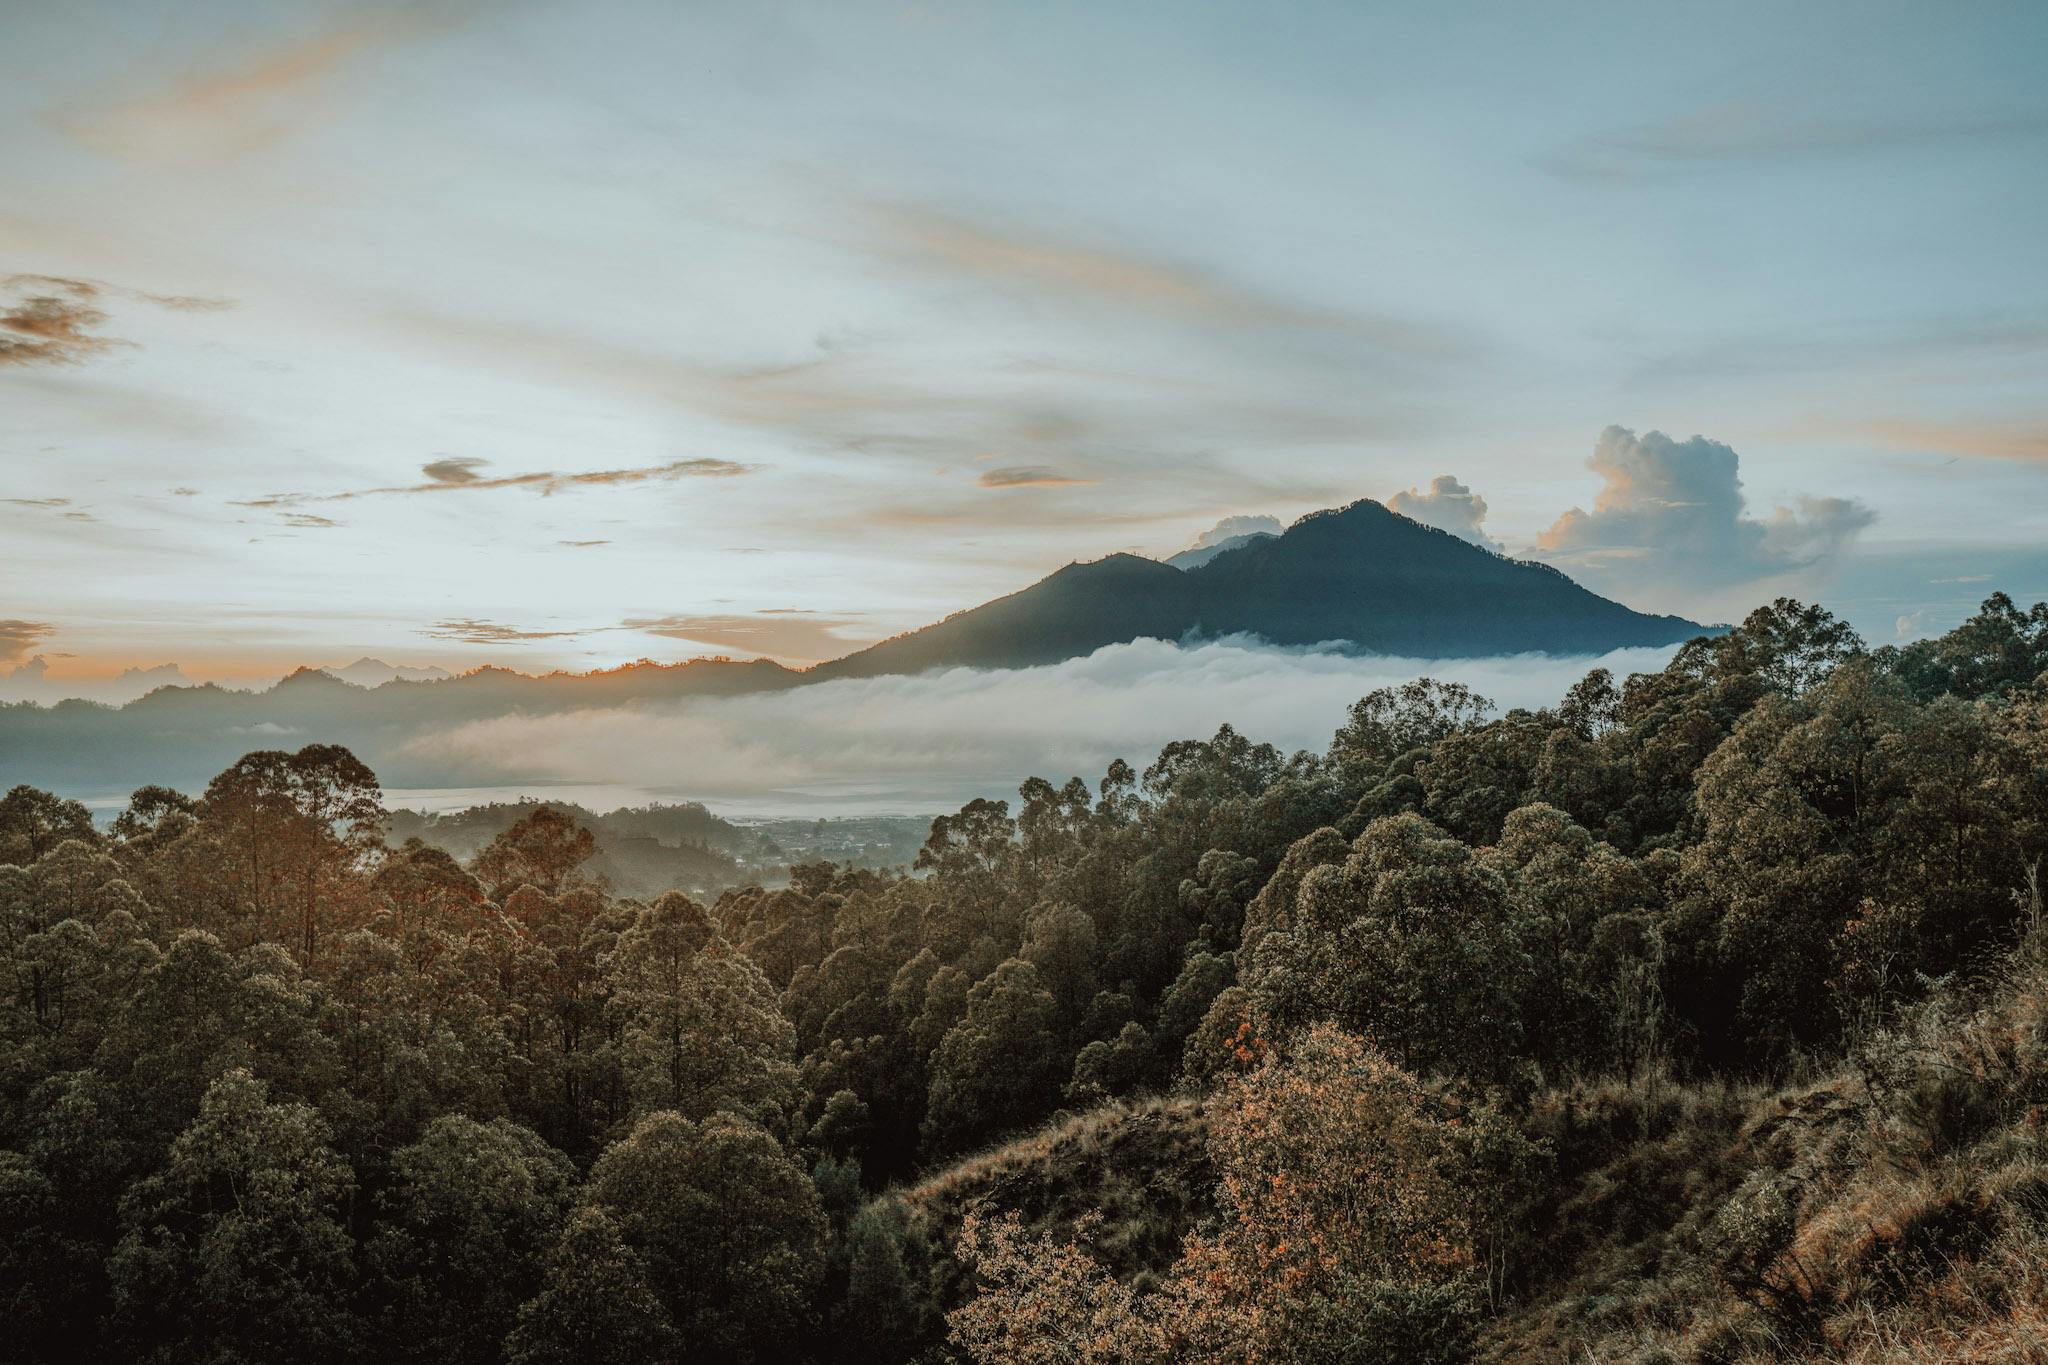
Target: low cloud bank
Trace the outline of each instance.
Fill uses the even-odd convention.
[[[1279,650],[1236,639],[1186,648],[1155,640],[1108,647],[1080,660],[1017,671],[950,670],[926,675],[831,681],[777,693],[545,716],[511,715],[471,722],[413,740],[407,757],[449,771],[448,781],[470,783],[604,783],[760,807],[764,798],[791,811],[818,811],[853,801],[935,811],[980,794],[1006,795],[1029,775],[1095,780],[1119,756],[1141,769],[1172,739],[1210,736],[1222,722],[1285,750],[1325,748],[1351,702],[1370,690],[1426,675],[1464,682],[1506,708],[1552,704],[1592,667],[1607,667],[1618,676],[1662,668],[1674,650],[1648,647],[1577,659],[1530,655],[1460,660],[1360,657],[1315,650]]]

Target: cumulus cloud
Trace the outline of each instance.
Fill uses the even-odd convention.
[[[52,624],[18,619],[0,619],[0,663],[12,664],[24,658],[39,642],[53,634],[57,628]]]
[[[1191,551],[1209,548],[1240,536],[1255,534],[1280,535],[1285,528],[1278,518],[1268,515],[1233,515],[1221,519],[1213,526],[1199,535],[1187,549]]]
[[[771,693],[545,716],[503,716],[420,737],[409,747],[451,783],[615,783],[701,799],[781,803],[783,809],[816,813],[842,802],[922,810],[946,809],[976,795],[1003,795],[1027,775],[1097,777],[1120,756],[1142,767],[1173,739],[1210,736],[1222,722],[1285,750],[1325,748],[1352,701],[1370,690],[1427,675],[1466,682],[1504,707],[1552,704],[1592,666],[1624,673],[1661,668],[1673,651],[1641,648],[1583,660],[1530,656],[1442,661],[1275,650],[1232,639],[1189,648],[1146,639],[1053,666],[1007,671],[950,670],[917,676],[837,680]]]
[[[1449,473],[1432,479],[1429,492],[1423,493],[1413,488],[1394,494],[1385,505],[1391,510],[1426,525],[1442,530],[1490,550],[1499,551],[1502,546],[1485,533],[1483,525],[1488,509],[1485,499]]]
[[[1588,463],[1604,482],[1591,511],[1574,506],[1536,539],[1539,555],[1594,584],[1663,584],[1710,590],[1824,565],[1875,519],[1873,511],[1855,500],[1836,497],[1802,497],[1795,508],[1778,507],[1764,520],[1749,516],[1739,477],[1739,456],[1730,446],[1697,435],[1681,443],[1656,430],[1643,435],[1612,425],[1603,432]]]

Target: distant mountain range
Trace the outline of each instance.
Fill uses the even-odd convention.
[[[376,687],[391,681],[437,681],[454,676],[449,670],[436,666],[416,667],[390,664],[380,659],[363,657],[346,666],[322,670],[346,682],[363,687]]]
[[[1417,658],[1457,658],[1524,653],[1576,655],[1675,643],[1708,630],[1680,617],[1646,615],[1599,596],[1546,565],[1508,559],[1366,501],[1304,517],[1280,535],[1243,535],[1162,562],[1124,554],[1067,566],[1019,592],[801,672],[768,660],[638,664],[593,673],[532,676],[496,667],[453,676],[365,659],[335,670],[302,669],[260,693],[205,686],[164,686],[122,707],[68,700],[54,706],[0,705],[0,778],[83,795],[114,796],[146,781],[196,787],[249,749],[331,742],[349,745],[394,787],[459,786],[498,780],[494,774],[459,772],[416,739],[463,723],[518,712],[533,714],[774,691],[824,681],[963,667],[1006,669],[1052,664],[1145,637],[1184,642],[1244,634],[1284,647],[1324,645]]]

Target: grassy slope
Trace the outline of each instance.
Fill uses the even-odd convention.
[[[1931,1361],[2048,1362],[2048,991],[2048,963],[2023,961],[1989,1002],[1951,1004],[1875,1041],[1857,1063],[1814,1083],[1779,1091],[1680,1090],[1654,1101],[1619,1088],[1553,1097],[1542,1120],[1558,1141],[1563,1173],[1560,1198],[1533,1223],[1532,1273],[1488,1335],[1483,1357],[1496,1362],[1849,1361],[1870,1365]]]
[[[1558,1175],[1552,1200],[1532,1213],[1510,1296],[1482,1339],[1481,1358],[1497,1365],[1800,1361],[1893,1365],[1927,1361],[2048,1362],[2048,960],[2021,958],[1995,993],[1974,1002],[1952,1002],[1875,1041],[1856,1064],[1792,1088],[1580,1086],[1540,1097],[1531,1124],[1557,1146]],[[963,1162],[898,1195],[947,1246],[965,1212],[1020,1210],[1028,1224],[1064,1236],[1092,1209],[1105,1216],[1082,1240],[1118,1273],[1143,1277],[1171,1263],[1184,1233],[1215,1215],[1200,1104],[1185,1098],[1110,1105]],[[965,1289],[955,1265],[942,1259],[940,1299],[956,1303]]]
[[[1020,1212],[1027,1227],[1064,1239],[1074,1236],[1084,1216],[1099,1212],[1102,1222],[1082,1231],[1083,1239],[1100,1261],[1122,1276],[1143,1276],[1163,1270],[1178,1257],[1185,1234],[1215,1217],[1215,1175],[1207,1154],[1207,1125],[1198,1099],[1178,1097],[1113,1102],[1061,1121],[1028,1136],[968,1158],[895,1195],[940,1244],[950,1247],[966,1214]],[[950,1307],[965,1289],[958,1264],[945,1261],[939,1299]]]

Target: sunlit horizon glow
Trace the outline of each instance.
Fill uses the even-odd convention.
[[[1991,590],[2048,598],[2048,92],[2048,10],[2019,3],[1940,8],[1740,4],[1690,16],[1621,5],[1372,14],[1358,6],[536,3],[0,2],[0,697],[42,682],[89,695],[138,667],[242,687],[367,656],[406,666],[572,671],[718,655],[813,663],[1017,589],[1065,563],[1125,550],[1165,557],[1231,516],[1280,520],[1369,496],[1510,554],[1540,556],[1635,608],[1727,621],[1780,592],[1826,601],[1877,644],[1945,630]]]

